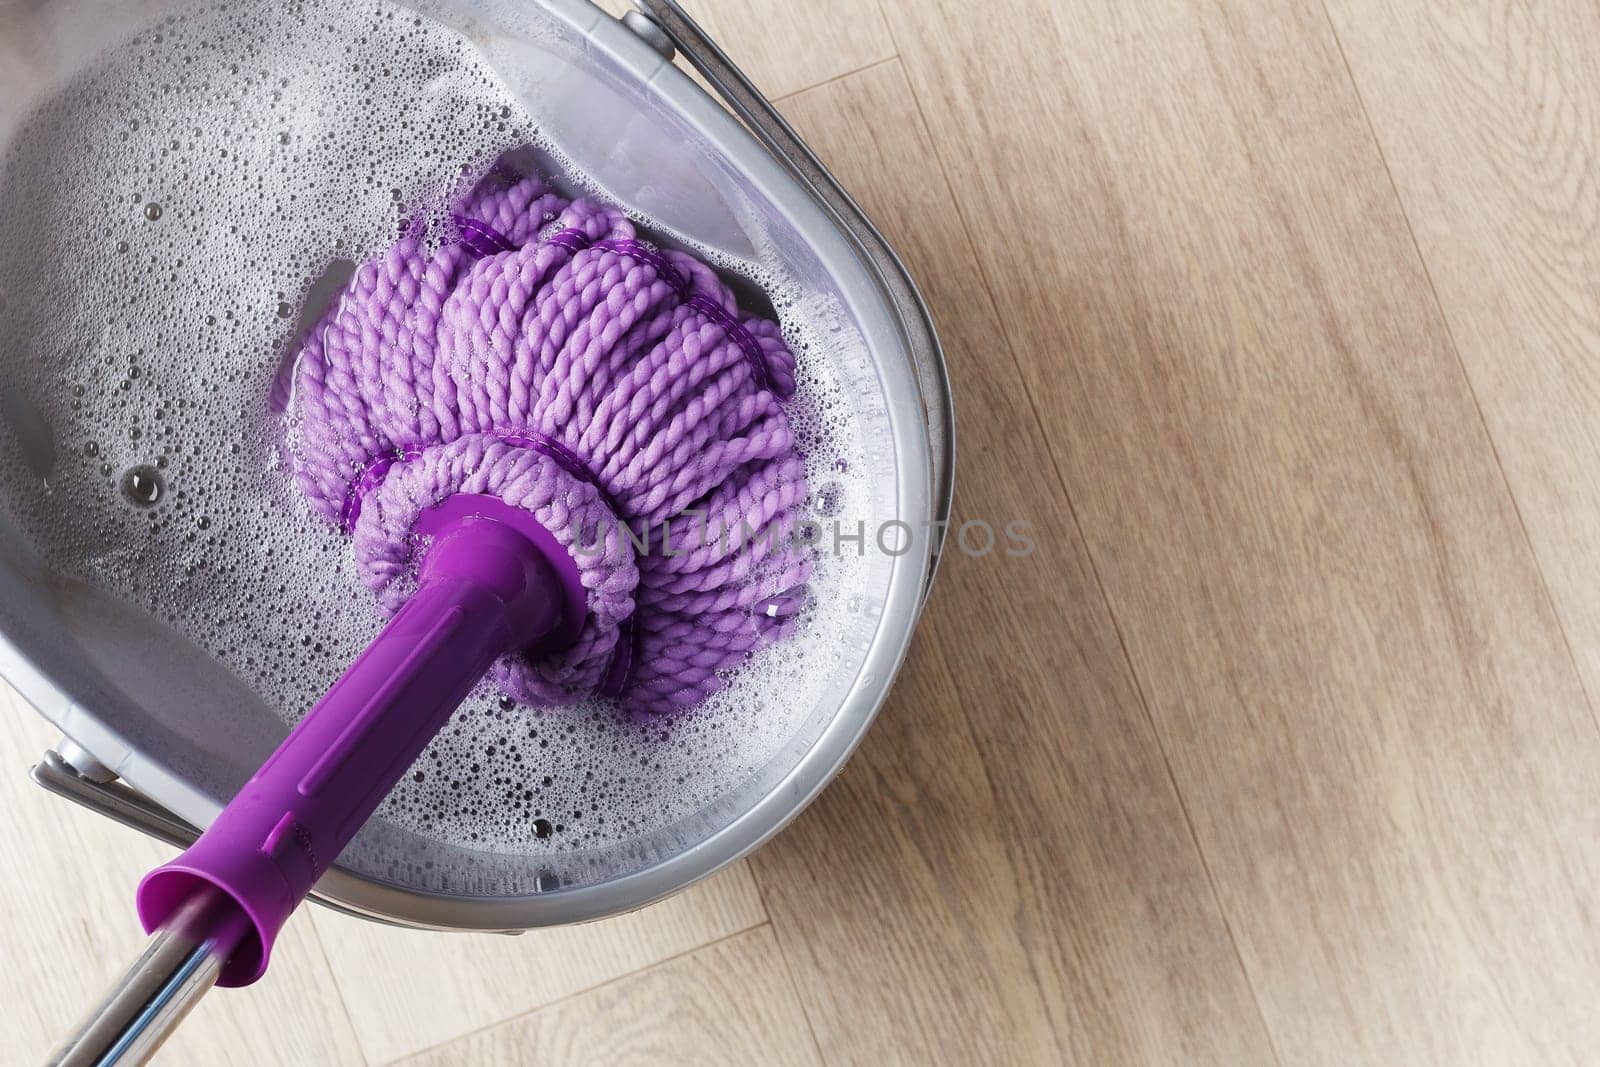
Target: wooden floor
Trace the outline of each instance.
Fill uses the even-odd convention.
[[[751,859],[672,901],[615,922],[511,938],[396,933],[315,909],[297,916],[261,987],[213,996],[165,1055],[174,1064],[973,1063],[1564,1064],[1600,1058],[1600,60],[1600,8],[1591,0],[986,0],[700,0],[691,6],[801,129],[898,246],[926,290],[946,343],[961,418],[958,517],[1031,519],[1039,546],[1031,560],[950,558],[893,700],[847,771],[793,827]],[[54,737],[20,706],[3,711],[0,842],[8,859],[0,1045],[26,1060],[43,1051],[140,940],[127,914],[130,885],[165,850],[33,790],[23,769]]]

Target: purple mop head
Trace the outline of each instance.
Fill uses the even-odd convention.
[[[357,273],[334,307],[306,337],[297,361],[292,405],[297,480],[314,508],[352,533],[361,574],[390,611],[408,599],[419,546],[412,527],[422,511],[457,493],[486,493],[532,513],[575,557],[587,596],[588,615],[576,644],[534,659],[520,653],[500,659],[493,677],[510,697],[536,704],[572,702],[595,693],[616,697],[633,713],[659,714],[690,706],[721,687],[721,673],[790,631],[811,564],[792,536],[806,492],[803,467],[781,401],[794,393],[794,359],[774,322],[740,315],[732,294],[711,269],[690,255],[650,248],[618,211],[587,200],[567,201],[539,180],[494,174],[465,199],[452,217],[456,236],[432,249],[415,230]]]

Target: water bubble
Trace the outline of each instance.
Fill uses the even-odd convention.
[[[145,218],[149,221],[153,222],[159,220],[162,216],[163,210],[162,205],[152,202],[145,205],[143,212]]]
[[[121,488],[127,500],[140,507],[152,507],[161,500],[165,492],[164,480],[156,468],[148,465],[138,465],[125,471],[121,480]]]
[[[821,515],[829,517],[837,515],[843,507],[844,489],[836,482],[829,482],[822,485],[817,491],[816,502],[817,510]]]

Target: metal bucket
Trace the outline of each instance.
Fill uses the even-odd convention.
[[[832,691],[776,756],[737,787],[685,819],[618,846],[542,857],[441,843],[375,817],[317,887],[321,902],[377,920],[418,927],[508,931],[598,918],[635,908],[676,891],[756,848],[803,808],[839,769],[866,731],[892,683],[933,577],[952,491],[951,401],[938,342],[912,282],[887,244],[790,129],[719,50],[668,0],[645,0],[622,22],[581,0],[512,4],[464,1],[410,5],[467,37],[507,84],[535,105],[546,135],[570,164],[616,200],[707,246],[740,257],[758,240],[771,243],[805,290],[834,299],[866,356],[852,385],[875,398],[873,520],[913,531],[909,542],[881,555],[861,596],[857,646],[837,664]],[[41,784],[168,841],[184,843],[216,813],[284,734],[276,717],[218,712],[244,685],[175,629],[93,585],[53,571],[0,502],[0,673],[65,735],[33,772]],[[36,100],[108,46],[183,4],[144,2],[114,5],[46,0],[0,15],[0,40],[14,49],[0,92],[0,146],[9,143]],[[686,56],[723,98],[721,104],[670,62],[674,50]],[[0,420],[22,418],[17,405],[0,403]]]

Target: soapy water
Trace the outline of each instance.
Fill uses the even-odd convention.
[[[297,721],[382,625],[372,595],[357,578],[347,537],[311,512],[293,485],[282,411],[294,343],[359,262],[382,251],[423,205],[440,206],[507,151],[541,143],[537,120],[457,34],[396,4],[217,4],[168,19],[112,50],[44,104],[14,140],[0,188],[0,234],[12,251],[0,265],[0,335],[9,339],[4,388],[49,434],[45,449],[0,418],[4,444],[34,458],[0,474],[0,507],[58,570],[112,592],[179,630],[247,683],[289,723]],[[726,691],[667,724],[635,725],[605,703],[530,710],[481,685],[392,792],[379,816],[440,842],[509,853],[590,850],[636,839],[717,802],[773,758],[830,696],[838,663],[857,649],[882,560],[847,552],[821,559],[798,635],[739,668]],[[708,259],[767,295],[799,357],[798,394],[791,411],[823,515],[866,514],[869,449],[854,428],[867,397],[844,368],[866,362],[858,344],[846,360],[835,312],[786,280],[782,263]]]

